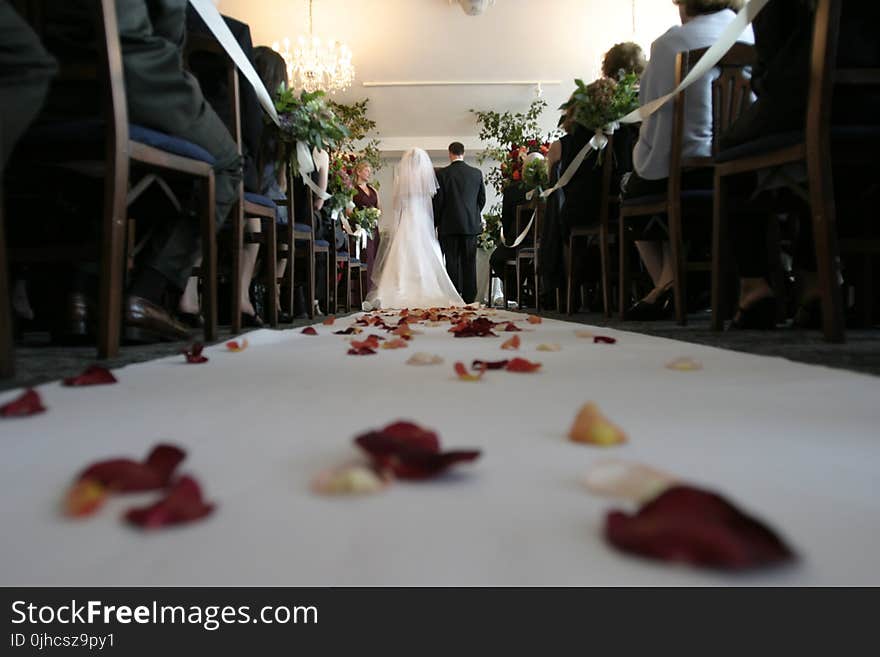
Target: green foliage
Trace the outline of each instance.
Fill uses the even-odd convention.
[[[638,77],[634,74],[626,74],[617,81],[610,78],[601,78],[586,86],[582,80],[575,80],[576,88],[569,101],[559,109],[566,109],[573,107],[573,119],[591,131],[599,131],[609,124],[614,122],[638,108]]]
[[[348,137],[349,133],[347,128],[329,106],[323,91],[308,92],[304,91],[299,95],[282,84],[276,92],[275,106],[280,119],[279,134],[283,141],[294,143],[298,141],[302,141],[321,150],[331,150]]]
[[[353,224],[364,229],[371,239],[374,235],[374,231],[377,230],[379,218],[382,212],[378,209],[373,207],[367,207],[363,208],[357,208],[352,211],[351,218]]]
[[[535,158],[528,162],[523,169],[523,182],[526,188],[530,190],[536,189],[539,194],[548,187],[549,181],[549,172],[546,159],[540,158]]]
[[[484,230],[478,237],[478,247],[486,251],[493,251],[500,242],[502,208],[500,203],[495,203],[483,216]]]
[[[367,161],[373,169],[374,173],[379,171],[384,165],[380,152],[378,138],[369,136],[375,132],[376,122],[368,117],[369,98],[350,104],[344,104],[330,100],[330,106],[348,130],[349,134],[338,146],[339,150],[346,153],[354,153],[359,161]],[[356,143],[367,139],[366,144],[359,149],[356,148]]]

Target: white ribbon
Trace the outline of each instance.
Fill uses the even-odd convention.
[[[279,125],[279,119],[271,96],[250,61],[241,49],[240,45],[231,32],[214,4],[209,0],[190,0],[190,3],[203,20],[209,29],[254,89],[260,103],[275,124]]]
[[[311,150],[308,144],[302,141],[297,141],[296,146],[296,155],[299,172],[305,185],[310,188],[317,197],[325,201],[330,198],[330,195],[321,189],[311,178],[310,174],[316,170],[316,168]]]
[[[612,134],[622,124],[632,124],[642,122],[655,113],[673,98],[691,86],[706,74],[711,71],[732,47],[770,0],[750,0],[721,34],[716,43],[712,45],[676,89],[667,94],[645,104],[597,132],[587,145],[585,145],[558,180],[557,184],[542,193],[542,197],[546,197],[568,184],[591,151],[604,149],[608,141],[605,134]]]
[[[500,227],[500,240],[503,245],[508,248],[515,248],[519,246],[529,233],[536,218],[537,212],[537,208],[533,213],[526,227],[515,240],[512,244],[507,244],[504,233],[503,224]]]
[[[367,231],[361,226],[353,231],[346,215],[343,213],[341,216],[341,222],[344,232],[350,236],[355,238],[355,259],[360,260],[361,249],[366,249],[367,245],[368,235]],[[334,210],[334,213],[339,217],[339,210]]]

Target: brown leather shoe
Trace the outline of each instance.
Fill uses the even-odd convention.
[[[125,298],[123,310],[123,319],[126,340],[137,342],[146,342],[187,340],[190,336],[189,331],[185,325],[175,319],[163,308],[146,299],[134,295],[130,295]]]

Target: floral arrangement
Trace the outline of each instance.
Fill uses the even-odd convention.
[[[351,218],[352,223],[357,227],[363,228],[371,240],[374,236],[374,232],[378,227],[378,222],[382,212],[377,208],[369,207],[357,208],[352,211]]]
[[[354,181],[354,168],[358,160],[355,154],[337,152],[331,154],[328,178],[327,192],[331,197],[325,202],[325,206],[330,212],[337,211],[343,212],[350,206],[356,193],[356,187]]]
[[[321,91],[296,93],[282,84],[276,92],[275,106],[279,116],[280,124],[278,130],[281,141],[289,143],[303,142],[320,150],[331,150],[350,135],[348,129],[332,110],[325,97],[325,93]],[[296,169],[296,158],[293,163]]]
[[[522,169],[525,157],[530,153],[537,152],[544,154],[549,150],[549,143],[557,136],[555,132],[543,136],[539,123],[540,117],[547,105],[545,101],[536,98],[525,113],[519,113],[471,110],[480,126],[479,138],[490,146],[478,155],[478,161],[494,160],[498,163],[486,176],[486,181],[501,195],[505,189],[515,185],[522,185]]]
[[[549,184],[549,171],[545,157],[535,157],[527,161],[523,168],[522,179],[526,188],[530,190],[536,190],[540,194]]]
[[[576,88],[570,100],[559,108],[561,109],[574,108],[573,119],[591,131],[599,131],[638,108],[638,77],[634,74],[627,74],[616,80],[609,78],[601,78],[586,86],[582,80],[575,80]]]
[[[329,100],[330,107],[348,131],[348,136],[337,145],[340,150],[350,153],[356,153],[360,161],[369,162],[374,172],[378,172],[384,166],[379,147],[379,140],[375,136],[376,122],[367,117],[369,98],[349,104],[344,104]],[[371,181],[372,186],[377,186],[377,182]]]
[[[501,224],[501,205],[496,203],[490,209],[487,213],[483,215],[483,231],[478,237],[478,247],[489,252],[493,251],[500,242]]]

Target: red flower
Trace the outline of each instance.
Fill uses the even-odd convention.
[[[695,565],[722,569],[739,570],[788,561],[794,558],[793,552],[772,529],[741,511],[719,495],[684,485],[678,485],[670,488],[646,504],[635,514],[631,516],[619,511],[611,511],[606,518],[605,534],[610,543],[621,550],[660,560],[686,562]]]
[[[426,479],[441,473],[456,463],[476,460],[481,455],[479,450],[441,452],[439,439],[436,433],[409,422],[396,422],[378,431],[372,431],[356,438],[355,443],[370,455],[377,469],[391,472],[400,479]]]
[[[79,375],[75,377],[66,378],[62,383],[66,386],[86,386],[117,383],[117,379],[108,369],[99,366],[92,365]]]
[[[199,364],[207,362],[208,358],[202,355],[204,345],[200,343],[195,343],[187,349],[180,351],[186,358],[186,362],[192,364]]]
[[[521,179],[522,175],[520,170],[517,170],[513,172],[512,176],[513,180],[518,181]]]
[[[76,481],[91,480],[115,491],[124,492],[146,491],[160,489],[166,487],[179,463],[183,461],[186,455],[185,451],[172,445],[160,444],[151,451],[144,463],[125,458],[118,458],[98,462],[90,466],[79,475]]]
[[[37,414],[47,411],[43,404],[39,395],[34,389],[28,389],[19,397],[0,407],[0,417],[23,417]]]
[[[145,529],[157,528],[169,525],[188,523],[205,517],[212,513],[215,506],[204,501],[200,487],[194,479],[188,476],[184,476],[176,482],[163,499],[147,507],[131,509],[126,514],[126,519],[131,523]]]

